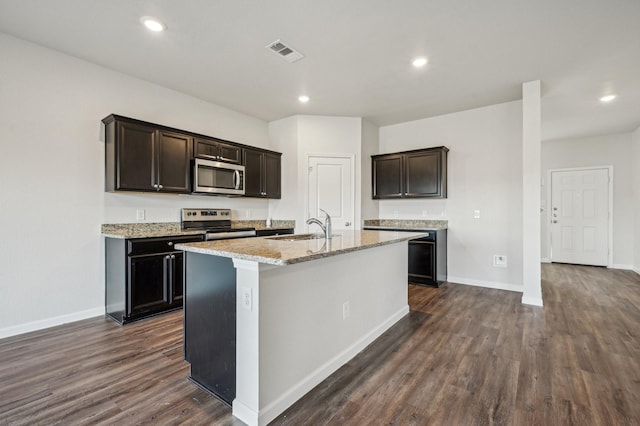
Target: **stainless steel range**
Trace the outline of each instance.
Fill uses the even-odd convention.
[[[183,230],[201,230],[206,231],[205,240],[216,240],[256,236],[256,232],[254,228],[247,227],[245,228],[232,228],[231,223],[231,209],[199,209],[183,208],[181,220]]]

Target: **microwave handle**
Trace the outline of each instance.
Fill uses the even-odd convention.
[[[240,189],[240,174],[239,170],[234,170],[233,177],[233,181],[234,187],[236,190]]]

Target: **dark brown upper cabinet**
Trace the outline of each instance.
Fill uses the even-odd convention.
[[[245,167],[245,196],[249,197],[270,198],[277,199],[281,198],[281,154],[278,153],[244,148],[243,163]]]
[[[242,147],[232,145],[219,140],[214,139],[194,138],[194,157],[237,164],[241,164],[242,160]]]
[[[106,168],[105,187],[107,191],[123,190],[136,191],[151,191],[181,193],[190,193],[190,167],[192,140],[190,136],[176,132],[164,130],[150,124],[113,115],[102,120],[105,124]]]
[[[447,198],[447,159],[448,147],[436,147],[418,150],[372,156],[372,199],[409,198]]]

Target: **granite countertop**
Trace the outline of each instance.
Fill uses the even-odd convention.
[[[210,255],[254,261],[275,265],[288,265],[370,248],[421,237],[425,235],[424,233],[402,232],[355,231],[338,231],[329,241],[323,238],[308,240],[288,241],[271,237],[224,240],[179,244],[175,247],[180,250]]]
[[[448,220],[436,220],[392,219],[373,219],[371,220],[364,220],[364,227],[381,230],[391,230],[400,229],[408,231],[432,231],[448,229]]]
[[[135,223],[113,224],[103,224],[101,228],[101,233],[103,237],[123,239],[140,238],[163,237],[194,235],[202,235],[206,231],[198,230],[192,230],[186,231],[182,230],[180,222],[163,222],[159,223]],[[248,221],[241,220],[239,221],[232,221],[232,228],[255,228],[256,230],[273,229],[289,229],[295,227],[295,221],[281,220],[272,220],[272,226],[267,228],[265,220],[258,220]]]

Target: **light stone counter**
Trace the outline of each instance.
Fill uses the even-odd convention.
[[[388,230],[400,229],[408,231],[414,231],[418,232],[423,231],[431,231],[444,230],[448,228],[448,220],[442,220],[394,219],[370,219],[368,220],[364,220],[364,227],[369,229]]]
[[[101,228],[101,233],[103,237],[122,239],[161,237],[166,237],[192,235],[200,235],[205,234],[205,231],[199,230],[194,230],[186,231],[182,230],[180,222],[161,222],[159,223],[133,223],[111,224],[103,224]],[[270,227],[266,227],[266,221],[262,220],[235,220],[231,222],[232,228],[253,228],[257,230],[273,229],[275,230],[295,228],[295,221],[283,220],[273,220]]]
[[[398,232],[357,231],[337,231],[331,239],[327,240],[323,238],[308,240],[290,241],[269,237],[188,243],[175,245],[177,249],[197,253],[259,262],[274,265],[289,265],[337,255],[421,237],[425,233]]]

